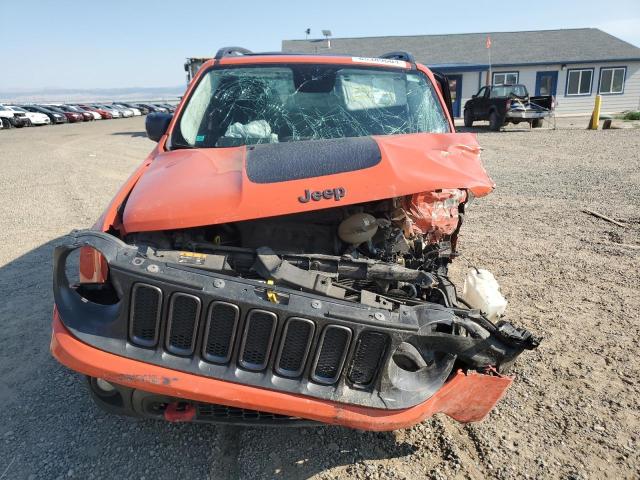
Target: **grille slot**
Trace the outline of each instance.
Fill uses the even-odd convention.
[[[226,420],[249,421],[262,422],[260,421],[271,422],[277,421],[284,422],[293,422],[301,420],[299,417],[295,417],[267,412],[258,411],[216,404],[198,404],[197,409],[198,419],[203,420],[218,420],[222,421]]]
[[[159,330],[159,323],[161,314],[162,298],[162,292],[160,288],[142,283],[137,283],[132,287],[130,317],[129,320],[129,336],[131,341],[136,344],[145,347],[153,347],[157,345]]]
[[[312,379],[318,383],[327,384],[332,384],[336,382],[339,377],[343,367],[352,334],[350,329],[342,326],[332,325],[328,325],[323,331],[321,336],[312,371]]]
[[[169,308],[166,342],[166,347],[168,351],[177,355],[182,355],[187,356],[192,354],[194,350],[197,329],[201,307],[201,303],[199,298],[195,296],[179,292],[172,295]]]
[[[239,364],[247,369],[259,371],[264,369],[267,364],[277,324],[277,317],[274,313],[261,310],[253,310],[249,312],[246,322],[241,346]]]
[[[375,377],[380,362],[384,355],[388,340],[387,335],[378,332],[366,331],[361,334],[358,338],[348,377],[350,381],[355,384],[365,386],[371,384]]]
[[[233,341],[237,327],[239,315],[239,308],[235,305],[225,302],[215,301],[210,307],[204,339],[203,352],[203,357],[209,361],[219,363],[227,363],[231,357]]]
[[[283,376],[296,377],[302,373],[308,356],[315,329],[315,325],[312,321],[305,319],[292,317],[288,320],[284,328],[278,354],[276,360],[276,372]]]

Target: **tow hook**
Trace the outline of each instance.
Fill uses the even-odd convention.
[[[164,419],[170,422],[191,422],[194,418],[196,414],[196,408],[192,404],[183,402],[173,402],[168,404],[164,412]]]

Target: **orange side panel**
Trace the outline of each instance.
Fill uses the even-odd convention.
[[[155,157],[160,151],[158,146],[156,146],[141,165],[139,165],[136,169],[124,183],[111,201],[109,205],[96,222],[93,227],[95,230],[108,231],[111,227],[120,228],[117,217],[118,210],[131,191],[133,187],[145,171]]]
[[[74,338],[61,322],[57,310],[54,311],[51,351],[57,360],[71,369],[86,375],[103,378],[115,383],[147,391],[200,402],[214,403],[299,417],[358,429],[382,431],[409,427],[436,413],[444,413],[461,422],[481,421],[500,399],[512,382],[512,377],[492,376],[458,371],[435,395],[423,403],[407,409],[397,410],[385,410],[344,404],[232,383],[169,369],[119,356],[96,349]]]

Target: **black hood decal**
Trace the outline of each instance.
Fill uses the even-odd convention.
[[[249,180],[255,183],[272,183],[303,179],[354,171],[372,167],[381,162],[381,152],[375,140],[370,137],[354,137],[322,140],[310,140],[282,143],[260,144],[247,147],[247,161],[246,170]]]

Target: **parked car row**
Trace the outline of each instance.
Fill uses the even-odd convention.
[[[119,102],[107,104],[88,103],[74,104],[30,104],[18,105],[0,104],[0,129],[17,128],[28,126],[35,126],[92,121],[104,119],[123,118],[144,115],[153,112],[175,112],[175,106],[163,103],[129,103]]]

